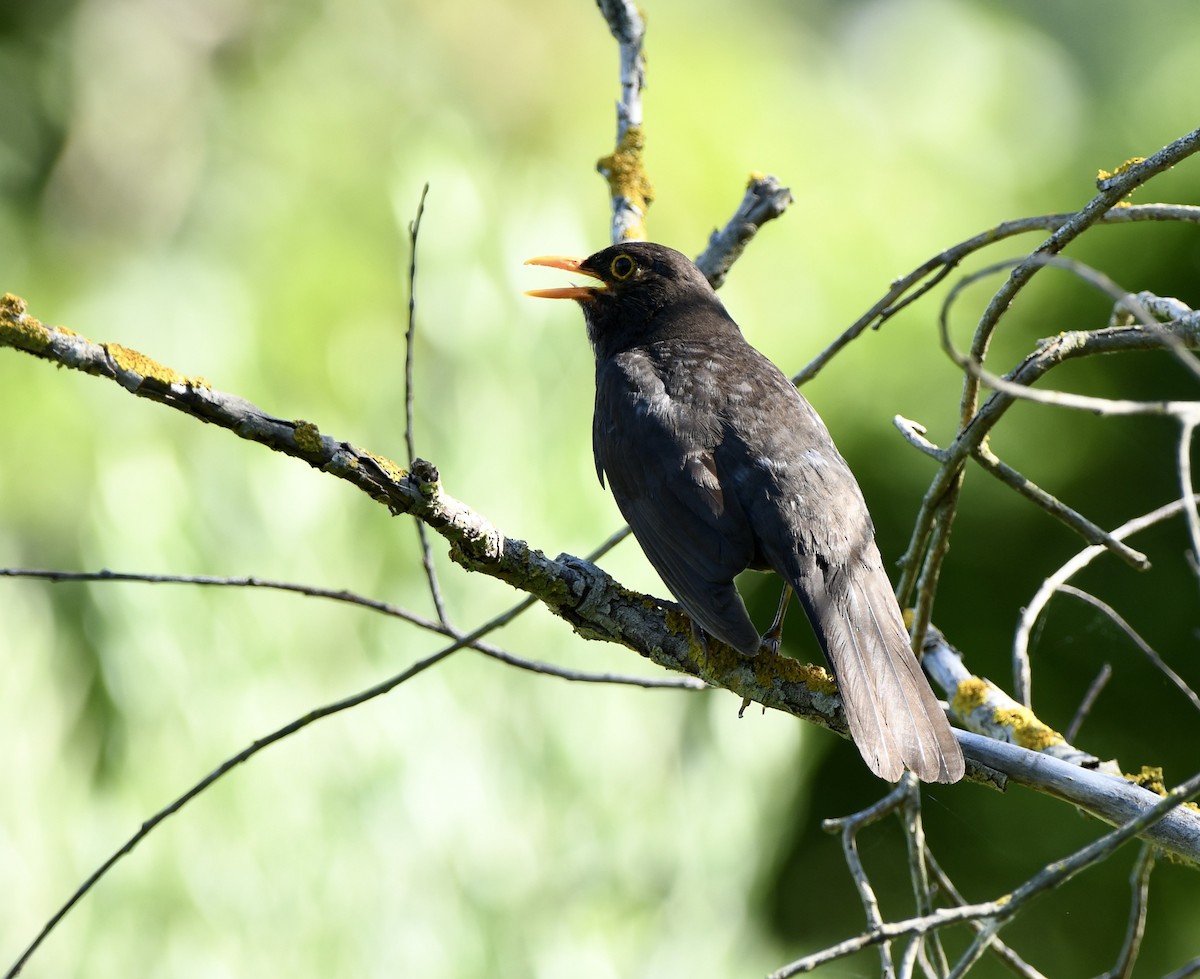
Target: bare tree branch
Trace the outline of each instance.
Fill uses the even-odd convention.
[[[826,832],[840,834],[844,857],[863,906],[867,927],[872,930],[879,928],[883,922],[875,892],[870,883],[858,852],[857,837],[859,831],[899,810],[908,795],[915,791],[915,777],[906,772],[894,789],[873,805],[849,816],[823,820],[822,827]],[[895,976],[895,967],[892,961],[890,942],[885,940],[879,944],[882,976],[888,979]]]
[[[813,970],[819,966],[889,940],[912,935],[920,935],[961,922],[982,921],[985,925],[950,976],[961,975],[990,941],[994,931],[1010,920],[1034,898],[1061,885],[1084,870],[1104,860],[1129,839],[1146,831],[1200,791],[1200,775],[1196,775],[1120,826],[1061,860],[1054,861],[1015,890],[993,901],[939,910],[930,915],[884,924],[861,935],[797,960],[770,974],[769,979],[782,979]]]
[[[132,394],[150,399],[301,460],[315,468],[351,483],[396,514],[410,514],[447,539],[451,558],[462,567],[503,580],[539,600],[583,637],[621,643],[668,669],[692,675],[760,703],[805,717],[846,737],[847,731],[833,681],[822,668],[779,657],[768,670],[718,643],[710,643],[707,655],[694,644],[690,621],[672,605],[627,589],[589,562],[564,554],[552,559],[518,539],[511,538],[479,514],[443,491],[436,467],[420,459],[407,471],[385,458],[319,432],[313,423],[272,417],[243,398],[216,390],[200,379],[189,378],[137,352],[112,344],[98,344],[70,331],[45,326],[27,314],[23,301],[9,295],[0,300],[0,346],[11,346],[57,364],[116,381]]]
[[[990,939],[989,949],[1017,975],[1025,979],[1046,979],[1045,976],[1026,962],[1019,955],[993,934]],[[932,855],[929,855],[929,861],[939,887],[958,905],[966,905],[966,900]],[[978,935],[986,927],[978,921],[970,921],[969,925]]]
[[[708,244],[695,262],[716,290],[722,285],[730,268],[764,224],[782,215],[793,201],[790,189],[781,185],[775,176],[755,173],[751,175],[743,200],[724,228],[711,233]]]
[[[938,285],[966,258],[972,254],[1006,239],[1035,231],[1055,231],[1075,215],[1067,212],[1034,216],[1007,221],[979,233],[935,255],[909,273],[895,280],[884,295],[853,324],[845,330],[792,378],[795,384],[802,385],[816,375],[847,345],[869,329],[878,328],[891,317]],[[1200,224],[1200,206],[1151,204],[1122,207],[1104,212],[1097,223],[1108,224],[1172,221]]]
[[[1161,979],[1187,979],[1200,973],[1200,955],[1187,963],[1179,969],[1172,972]]]
[[[1092,707],[1111,677],[1112,671],[1110,664],[1105,663],[1087,690],[1068,727],[1065,736],[1068,741],[1073,742]]]
[[[950,529],[956,514],[958,495],[965,473],[962,462],[967,454],[978,455],[999,415],[1017,398],[1108,415],[1135,414],[1161,414],[1171,416],[1185,426],[1200,418],[1200,401],[1135,402],[1124,400],[1097,398],[1031,389],[1027,377],[1018,381],[986,371],[982,362],[988,343],[980,337],[995,327],[982,320],[968,353],[960,353],[949,338],[948,311],[966,284],[1016,264],[1016,270],[1051,265],[1063,266],[1113,297],[1123,308],[1136,313],[1145,332],[1165,348],[1186,359],[1186,343],[1169,325],[1159,324],[1139,302],[1100,273],[1053,254],[1034,254],[1019,262],[998,263],[965,278],[950,291],[938,320],[943,349],[977,384],[986,383],[997,391],[981,409],[969,385],[964,388],[964,406],[971,405],[970,413],[963,413],[956,442],[944,454],[942,464],[924,497],[905,555],[897,593],[905,602],[915,583],[919,585],[912,628],[914,646],[919,644],[932,619],[934,591],[948,548]],[[1025,494],[1062,519],[1066,512],[1064,507],[1040,490]],[[1084,519],[1076,514],[1067,522],[1086,529]],[[1185,332],[1193,325],[1179,322]],[[1045,363],[1040,374],[1054,364]],[[996,402],[997,397],[1007,398],[1007,402]],[[1111,539],[1099,538],[1111,546]]]
[[[1156,794],[1119,775],[1119,769],[1074,746],[1032,712],[985,679],[972,675],[963,664],[961,656],[934,627],[930,629],[923,651],[923,665],[935,682],[950,694],[952,714],[970,730],[955,732],[968,762],[967,777],[1005,789],[1009,781],[1072,804],[1113,825],[1120,825],[1156,801]],[[1200,869],[1200,810],[1183,806],[1155,825],[1144,838]]]

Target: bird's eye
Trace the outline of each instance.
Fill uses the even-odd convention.
[[[633,272],[635,268],[635,261],[627,254],[621,253],[612,260],[610,267],[610,271],[615,280],[623,280],[629,277]]]

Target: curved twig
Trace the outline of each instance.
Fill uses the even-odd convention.
[[[1074,557],[1045,579],[1021,614],[1014,637],[1012,656],[1014,692],[1017,699],[1027,706],[1031,705],[1031,689],[1032,683],[1029,656],[1029,640],[1035,623],[1053,594],[1070,578],[1106,550],[1102,546],[1093,545],[1078,552]],[[1173,516],[1185,510],[1185,500],[1179,499],[1128,521],[1111,533],[1119,540]],[[1190,503],[1195,506],[1198,497],[1193,497]]]
[[[1072,596],[1103,612],[1126,636],[1151,663],[1154,667],[1164,674],[1183,694],[1191,703],[1194,708],[1200,711],[1200,696],[1164,661],[1156,650],[1112,607],[1092,594],[1061,582],[1056,588],[1059,593]]]
[[[1072,217],[1072,213],[1066,212],[1027,217],[1004,222],[977,234],[935,255],[912,271],[892,282],[887,292],[857,320],[847,328],[792,378],[797,385],[805,383],[817,374],[847,345],[869,329],[876,329],[902,309],[919,298],[943,280],[969,255],[1009,238],[1035,231],[1052,231],[1061,227]],[[1105,212],[1096,223],[1109,224],[1122,224],[1152,221],[1177,221],[1200,224],[1200,206],[1152,204],[1121,207]]]
[[[410,466],[417,457],[414,430],[414,395],[413,372],[415,355],[417,243],[429,186],[427,182],[422,190],[414,218],[409,226],[410,258],[408,269],[408,287],[409,291],[407,327],[405,337],[404,391],[405,411],[405,442]],[[431,597],[438,620],[447,627],[449,622],[425,525],[417,521],[416,525],[423,567]]]

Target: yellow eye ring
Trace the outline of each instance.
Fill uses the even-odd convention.
[[[622,253],[614,257],[610,265],[610,271],[614,279],[619,281],[628,278],[634,271],[636,266],[634,261],[628,254]]]

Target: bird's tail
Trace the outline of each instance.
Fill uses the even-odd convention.
[[[911,648],[895,596],[881,563],[869,562],[854,569],[842,568],[827,579],[817,567],[794,584],[837,680],[851,734],[869,768],[881,778],[895,783],[906,767],[926,782],[957,782],[964,774],[964,760],[958,742]]]

